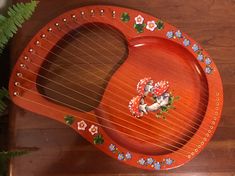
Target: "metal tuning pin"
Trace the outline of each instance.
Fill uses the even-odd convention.
[[[14,92],[13,95],[16,96],[20,96],[19,92]]]
[[[15,82],[14,85],[16,86],[20,86],[20,83],[19,82]]]
[[[26,69],[27,68],[26,65],[21,63],[20,66],[21,68]]]
[[[95,13],[93,9],[90,11],[92,17],[96,16],[95,15]]]
[[[104,14],[104,10],[102,8],[100,11],[100,15],[103,16]]]
[[[65,18],[64,17],[62,21],[65,23],[67,23],[67,19]]]
[[[112,11],[112,17],[115,18],[116,16],[116,11]]]
[[[45,33],[44,35],[43,33],[41,36],[42,39],[45,39],[46,37]]]
[[[48,32],[52,32],[52,28],[48,28]]]
[[[76,15],[74,14],[72,14],[71,17],[75,22],[77,19]]]
[[[30,53],[33,53],[34,51],[31,47],[29,50]]]
[[[37,40],[35,43],[35,45],[39,46],[40,45],[40,41]]]
[[[85,12],[83,11],[80,13],[82,18],[85,16]]]
[[[16,75],[18,76],[16,77],[22,77],[23,76],[22,73],[18,72]]]
[[[58,22],[56,22],[55,25],[58,30],[61,30],[60,26]]]
[[[28,56],[24,56],[24,60],[26,61],[30,61],[29,57]]]

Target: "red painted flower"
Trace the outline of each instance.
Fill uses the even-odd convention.
[[[156,83],[155,84],[153,90],[153,94],[158,95],[156,96],[160,96],[168,90],[169,86],[169,82],[167,81],[161,81]]]

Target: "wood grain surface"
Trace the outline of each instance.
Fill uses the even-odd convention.
[[[32,36],[49,21],[63,12],[81,6],[92,4],[109,4],[123,6],[140,10],[151,14],[177,27],[200,43],[205,50],[207,50],[217,65],[223,80],[224,90],[224,105],[222,118],[216,132],[208,146],[195,159],[183,166],[174,170],[158,172],[150,172],[134,168],[123,164],[105,155],[83,139],[70,128],[50,119],[37,115],[19,108],[14,105],[11,106],[10,145],[12,149],[21,147],[38,148],[38,150],[24,156],[11,160],[10,173],[13,176],[53,176],[57,175],[62,176],[87,175],[184,175],[235,175],[235,105],[235,69],[235,8],[235,1],[231,0],[200,0],[196,1],[190,0],[130,0],[126,1],[122,0],[109,1],[103,0],[71,0],[67,1],[61,0],[41,0],[39,5],[33,17],[27,22],[15,37],[11,43],[11,61],[13,66],[20,53]],[[19,0],[15,0],[12,2],[19,2]]]

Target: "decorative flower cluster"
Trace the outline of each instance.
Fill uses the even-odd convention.
[[[130,152],[128,152],[124,154],[123,152],[119,151],[117,147],[113,144],[110,144],[109,146],[109,150],[113,153],[117,154],[118,161],[119,160],[129,160],[133,157],[132,156]]]
[[[137,33],[141,33],[145,31],[144,30],[145,26],[147,30],[154,31],[155,29],[162,30],[164,27],[164,23],[160,20],[157,21],[157,22],[153,20],[151,21],[147,21],[145,24],[144,19],[144,17],[140,15],[136,16],[135,19],[134,28],[136,29]],[[123,12],[125,13],[122,13],[120,19],[125,23],[129,22],[130,21],[130,17],[128,13],[127,12]]]
[[[98,126],[92,125],[91,125],[88,131],[90,132],[93,137],[93,140],[94,144],[103,144],[104,142],[103,136],[102,135],[98,133]],[[82,130],[82,131],[86,130],[87,125],[85,121],[83,120],[79,122],[77,122],[77,128],[78,130]]]
[[[193,44],[191,48],[193,51],[194,52],[197,54],[197,58],[200,62],[204,62],[206,65],[205,69],[205,73],[209,74],[212,73],[213,70],[210,65],[212,62],[210,58],[204,55],[203,54],[202,50],[197,44]],[[168,31],[166,34],[167,38],[172,39],[177,39],[175,38],[182,39],[183,39],[183,45],[186,47],[190,46],[191,44],[190,40],[183,36],[181,31],[179,30],[175,31],[177,32],[172,31]]]
[[[138,160],[137,163],[143,166],[149,166],[155,168],[156,170],[160,170],[162,166],[167,165],[171,165],[174,161],[173,159],[169,158],[167,158],[160,162],[155,160],[152,158],[148,158],[146,159],[142,158]]]
[[[129,109],[132,115],[138,118],[139,118],[145,115],[143,114],[148,114],[148,112],[152,112],[157,111],[157,117],[165,117],[161,114],[163,114],[163,112],[168,112],[168,109],[172,108],[173,101],[177,98],[175,97],[174,97],[169,93],[167,91],[169,87],[169,82],[167,81],[160,81],[154,84],[153,80],[149,77],[147,77],[140,80],[137,85],[137,91],[138,95],[132,98],[129,103]],[[146,97],[149,93],[152,94],[153,103],[152,105],[148,105],[144,102]]]
[[[164,27],[164,23],[160,20],[159,19],[156,23],[154,20],[150,21],[147,21],[147,23],[144,23],[144,17],[143,17],[140,15],[139,15],[135,17],[135,22],[134,27],[137,31],[137,33],[142,33],[144,31],[144,27],[146,27],[147,30],[154,31],[155,29],[162,30]]]

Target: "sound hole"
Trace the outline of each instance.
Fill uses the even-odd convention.
[[[92,110],[98,106],[104,92],[106,86],[110,78],[115,71],[115,70],[119,68],[126,58],[128,52],[124,38],[122,34],[113,28],[104,24],[93,23],[91,24],[87,24],[77,29],[72,31],[61,39],[50,52],[42,66],[42,68],[39,73],[42,77],[38,77],[37,83],[46,87],[37,86],[40,93],[58,101],[54,103],[62,102],[70,107],[83,112],[87,112]],[[44,77],[49,78],[49,80],[44,78]]]

